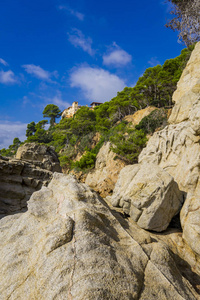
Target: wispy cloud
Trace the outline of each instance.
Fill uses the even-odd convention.
[[[57,8],[60,10],[64,10],[66,11],[70,14],[74,16],[80,20],[81,21],[83,21],[85,16],[83,16],[85,15],[73,9],[66,5],[61,5]]]
[[[19,141],[24,141],[26,138],[25,134],[26,132],[27,124],[19,122],[13,122],[2,120],[0,120],[0,149],[4,148],[8,148],[8,146],[12,144],[14,138],[17,137],[21,140]]]
[[[90,37],[86,38],[84,34],[79,30],[75,28],[72,31],[74,32],[71,34],[68,33],[68,39],[72,45],[73,45],[77,48],[81,48],[90,55],[93,56],[95,54],[95,50],[92,47],[92,39]]]
[[[61,110],[66,108],[71,105],[70,104],[66,99],[64,99],[60,90],[55,90],[55,88],[51,86],[46,87],[48,88],[40,89],[37,94],[32,92],[27,95],[29,96],[24,96],[22,100],[23,107],[24,106],[28,105],[30,107],[38,107],[38,109],[42,111],[47,104],[54,104],[58,106]]]
[[[3,64],[4,66],[8,66],[8,64],[4,59],[0,58],[0,64]]]
[[[70,106],[71,105],[70,103],[63,100],[56,96],[52,98],[50,102],[53,104],[57,105],[60,109],[64,109]]]
[[[148,64],[152,66],[152,67],[157,65],[161,63],[160,62],[157,58],[158,57],[152,57],[148,62]]]
[[[47,81],[51,81],[51,77],[54,76],[56,77],[57,76],[57,72],[56,71],[52,72],[52,73],[43,69],[39,66],[37,66],[33,64],[25,64],[27,65],[22,65],[22,66],[28,74],[30,74],[39,79]]]
[[[132,58],[132,56],[126,52],[126,51],[122,49],[115,43],[113,43],[112,47],[109,48],[108,53],[107,52],[104,56],[103,54],[103,64],[109,66],[121,67],[125,65],[126,65],[131,62]]]
[[[5,84],[14,84],[18,83],[18,80],[14,73],[10,70],[6,71],[0,70],[0,83]]]
[[[49,103],[57,105],[61,110],[66,108],[70,106],[70,103],[65,100],[62,99],[62,95],[60,91],[56,91],[56,95],[52,96],[54,97],[48,97],[44,96],[40,97],[43,98],[44,102],[49,104]]]
[[[92,68],[88,66],[89,67],[80,67],[72,71],[70,78],[71,83],[71,87],[77,87],[81,89],[84,95],[88,101],[96,101],[103,102],[108,101],[116,95],[118,91],[122,90],[126,85],[123,79],[121,79],[117,76],[103,69],[96,68]]]

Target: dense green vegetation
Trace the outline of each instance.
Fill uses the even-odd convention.
[[[87,170],[94,167],[96,156],[100,148],[105,141],[110,141],[113,145],[112,150],[116,153],[116,157],[119,157],[128,163],[136,163],[139,154],[146,143],[147,139],[147,135],[152,134],[156,129],[161,128],[166,125],[167,115],[167,109],[172,106],[172,95],[176,87],[178,81],[194,47],[192,45],[187,49],[182,50],[181,55],[173,59],[166,60],[163,66],[159,65],[147,69],[139,79],[135,86],[131,88],[126,86],[123,91],[118,92],[117,96],[92,110],[86,106],[79,109],[73,118],[63,119],[55,126],[55,120],[60,114],[59,108],[51,104],[46,106],[43,112],[43,117],[50,117],[50,127],[45,130],[45,126],[49,121],[43,120],[37,123],[33,122],[28,124],[26,133],[27,139],[25,142],[36,142],[54,146],[56,151],[59,155],[61,165],[69,169],[76,169]],[[144,118],[135,128],[129,123],[122,119],[127,115],[133,114],[138,110],[148,107],[149,106],[155,106],[155,110],[148,116]],[[15,148],[14,142],[9,148],[7,153],[5,148],[1,150],[1,155],[10,155],[10,152],[14,153],[14,150],[9,150]],[[99,142],[93,143],[97,133],[99,134],[100,138]],[[77,154],[82,155],[81,159],[77,161]]]
[[[145,134],[150,134],[154,133],[157,128],[161,129],[167,125],[167,111],[163,108],[161,109],[156,109],[153,111],[147,116],[142,119],[139,124],[134,127],[138,130],[142,130]]]

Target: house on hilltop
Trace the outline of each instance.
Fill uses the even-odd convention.
[[[64,118],[72,118],[73,116],[78,110],[81,106],[79,106],[77,101],[75,101],[71,104],[73,105],[69,107],[63,111],[61,116],[62,120]]]
[[[98,106],[102,104],[103,103],[97,102],[93,102],[90,104],[91,108],[92,109],[93,109]]]
[[[77,111],[82,107],[84,107],[77,104],[79,103],[76,101],[75,101],[71,104],[73,105],[69,107],[63,111],[61,116],[62,120],[64,118],[72,118]],[[103,103],[97,102],[92,102],[90,105],[89,109],[93,110],[96,107],[102,104]]]

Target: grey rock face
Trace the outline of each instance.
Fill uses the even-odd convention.
[[[18,148],[16,155],[17,160],[18,159],[30,161],[35,164],[39,166],[41,168],[46,169],[53,172],[61,172],[61,169],[57,154],[52,146],[41,145],[34,143],[27,143]]]
[[[183,198],[183,196],[172,176],[170,175],[157,165],[145,163],[147,164],[142,164],[130,165],[126,167],[120,172],[119,177],[112,196],[112,202],[113,206],[118,206],[123,207],[123,211],[129,215],[140,227],[144,229],[157,231],[159,232],[165,230],[168,226],[173,216],[179,212]]]
[[[0,218],[6,215],[11,214],[18,212],[22,212],[27,210],[27,202],[32,194],[34,192],[40,189],[43,185],[47,185],[52,178],[53,172],[61,172],[61,169],[57,155],[53,148],[44,145],[40,145],[33,143],[22,145],[17,151],[15,159],[9,159],[4,157],[0,157]]]
[[[53,173],[50,171],[42,169],[35,165],[28,162],[23,161],[15,159],[10,159],[0,158],[0,218],[6,215],[11,214],[18,212],[27,211],[27,202],[32,194],[34,192],[40,189],[42,185],[47,185],[50,181],[52,177]]]
[[[118,299],[122,300],[129,299],[179,299],[198,299],[198,295],[187,280],[182,276],[168,248],[164,243],[153,241],[148,233],[133,224],[133,228],[128,231],[121,226],[123,219],[114,216],[102,199],[85,184],[79,184],[72,176],[55,173],[48,188],[44,187],[39,191],[34,193],[28,203],[28,209],[27,213],[4,217],[0,222],[0,293],[2,299],[43,300],[64,299],[83,300],[101,299],[110,300]]]

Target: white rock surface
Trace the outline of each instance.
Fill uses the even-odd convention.
[[[161,232],[167,228],[173,216],[179,212],[183,198],[183,194],[179,191],[178,186],[171,175],[170,175],[157,165],[148,163],[144,164],[128,165],[121,171],[111,199],[112,205],[123,207],[123,211],[129,215],[141,228]]]
[[[197,43],[194,49],[185,69],[182,74],[177,86],[177,90],[173,93],[173,101],[175,101],[175,106],[173,109],[168,122],[172,124],[181,122],[189,119],[189,115],[192,109],[193,111],[193,106],[198,100],[199,102],[200,94],[200,43]]]
[[[187,280],[182,276],[168,248],[164,243],[151,240],[150,235],[135,225],[127,231],[120,225],[124,222],[118,215],[117,219],[102,200],[84,184],[79,184],[74,178],[69,175],[54,173],[54,177],[48,188],[43,187],[40,191],[33,193],[28,205],[28,212],[3,218],[0,222],[0,291],[1,299],[24,300],[30,299],[35,300],[71,299],[75,300],[106,299],[104,300],[125,299],[176,299],[180,300],[187,299],[197,299],[198,295]]]
[[[195,48],[178,84],[178,88],[173,97],[176,103],[174,107],[169,121],[177,124],[171,124],[161,131],[155,133],[148,143],[146,148],[142,152],[139,157],[139,162],[144,164],[150,162],[157,164],[173,176],[178,185],[180,190],[184,192],[185,202],[180,214],[183,231],[183,237],[195,252],[200,256],[200,168],[200,43],[198,43]]]

